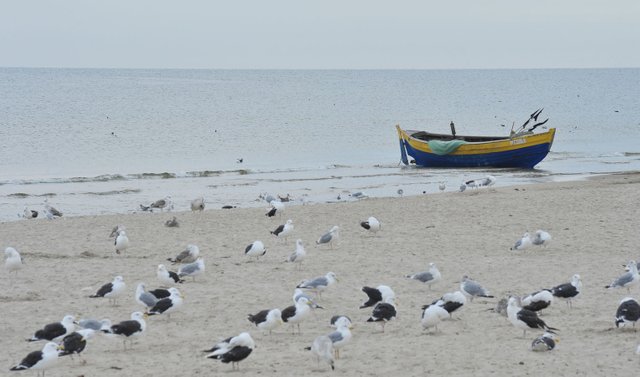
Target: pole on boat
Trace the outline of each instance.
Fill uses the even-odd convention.
[[[456,135],[455,126],[453,121],[451,121],[450,126],[452,135],[455,140]]]

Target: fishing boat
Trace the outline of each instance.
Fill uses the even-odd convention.
[[[486,167],[531,169],[546,157],[552,145],[555,134],[555,128],[551,128],[544,132],[535,134],[534,130],[549,120],[534,124],[529,129],[525,128],[532,120],[536,121],[542,109],[538,109],[516,132],[512,129],[509,136],[472,136],[456,135],[454,123],[450,123],[452,134],[440,134],[414,130],[403,130],[400,126],[396,125],[399,138],[402,162],[406,165],[413,163],[422,167]],[[413,157],[410,162],[408,156]]]

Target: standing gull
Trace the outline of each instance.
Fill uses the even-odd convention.
[[[365,221],[360,222],[360,226],[366,230],[370,231],[370,232],[375,234],[376,232],[380,230],[381,226],[379,220],[372,216]]]
[[[292,331],[295,335],[295,329],[294,325],[297,325],[298,333],[301,334],[300,325],[301,322],[308,318],[311,313],[311,301],[304,297],[301,297],[298,301],[294,304],[296,305],[287,307],[281,311],[281,315],[282,321],[291,325]]]
[[[200,257],[194,262],[189,264],[183,265],[180,267],[177,273],[180,278],[187,276],[191,276],[195,282],[195,277],[204,273],[205,267],[204,261],[202,257]]]
[[[554,334],[557,329],[549,326],[541,319],[538,316],[535,312],[522,308],[520,304],[520,299],[516,297],[510,297],[508,302],[507,311],[509,321],[516,327],[523,329],[523,336],[524,338],[527,329],[541,329]]]
[[[360,308],[361,309],[373,306],[379,302],[388,300],[389,299],[395,299],[395,294],[393,290],[388,286],[384,285],[380,285],[375,288],[364,286],[361,290],[368,296],[368,300],[361,305]]]
[[[393,298],[389,298],[383,302],[378,303],[374,308],[372,314],[367,320],[367,322],[381,322],[382,332],[384,332],[386,322],[391,320],[396,317],[397,313],[395,305]]]
[[[259,259],[259,257],[265,255],[267,250],[262,241],[258,240],[257,240],[245,247],[245,255],[249,257],[256,257],[256,259]]]
[[[336,330],[328,335],[332,342],[336,360],[340,358],[340,350],[342,347],[350,342],[352,338],[352,334],[350,330],[352,327],[351,321],[349,321],[347,317],[340,317],[336,323]]]
[[[40,375],[40,370],[42,370],[42,374],[44,377],[45,370],[55,365],[58,360],[58,345],[53,342],[48,342],[41,351],[34,351],[30,353],[17,365],[11,368],[10,371],[17,371],[31,369],[38,370],[38,375]]]
[[[21,256],[15,248],[11,247],[7,247],[4,252],[5,254],[5,268],[8,273],[15,272],[17,276],[17,271],[23,267],[23,261]]]
[[[221,360],[224,363],[231,363],[234,370],[239,370],[239,363],[250,355],[255,347],[255,343],[249,333],[244,332],[232,338],[225,344],[223,343],[220,348],[217,349],[205,357],[215,359]]]
[[[159,300],[152,294],[146,291],[145,284],[141,282],[137,286],[135,294],[135,300],[142,306],[146,309],[152,308]]]
[[[636,285],[640,280],[640,276],[638,272],[637,264],[634,260],[630,260],[627,265],[627,272],[622,275],[616,279],[613,280],[611,284],[604,287],[607,288],[611,288],[626,287],[629,292],[632,285]]]
[[[275,309],[270,309],[262,310],[255,314],[249,314],[247,318],[249,321],[256,325],[256,327],[264,331],[269,331],[270,335],[272,331],[283,323],[282,316],[280,309]]]
[[[36,331],[32,337],[26,340],[29,341],[36,341],[43,340],[56,341],[66,335],[74,331],[75,327],[74,323],[75,319],[73,315],[66,315],[61,322],[57,322],[48,324],[41,329]]]
[[[407,275],[406,277],[422,282],[428,285],[430,290],[432,285],[433,284],[441,280],[441,274],[437,267],[434,263],[429,263],[429,267],[428,271],[416,273],[411,275]]]
[[[325,244],[329,244],[329,245],[333,250],[333,243],[337,241],[339,237],[339,226],[333,226],[329,231],[321,236],[316,242],[317,245]]]
[[[582,283],[581,278],[579,274],[573,274],[572,278],[570,283],[561,284],[551,289],[551,292],[554,297],[560,298],[565,300],[570,307],[572,307],[572,300],[577,297],[580,293],[582,287]]]
[[[172,264],[181,263],[190,263],[195,262],[200,254],[200,251],[198,246],[192,244],[188,244],[186,248],[179,253],[175,258],[171,259],[172,258],[167,258]]]
[[[126,231],[122,230],[118,232],[118,233],[114,243],[115,247],[115,250],[116,254],[120,254],[122,251],[126,250],[129,246],[129,240],[127,234],[126,236]]]
[[[524,250],[532,246],[532,241],[528,232],[525,232],[521,239],[517,240],[514,245],[509,249],[512,250]]]
[[[433,327],[437,333],[438,330],[437,325],[443,320],[449,318],[449,312],[441,306],[436,303],[436,304],[427,305],[423,307],[423,311],[421,319],[421,323],[423,330],[427,330]]]
[[[144,333],[146,329],[146,323],[142,312],[135,312],[131,314],[131,319],[113,325],[107,330],[103,330],[103,332],[118,335],[123,336],[123,345],[126,351],[126,342],[128,338],[130,341],[131,346],[133,342],[133,337],[137,337]]]
[[[322,291],[323,291],[336,282],[337,280],[336,274],[332,272],[328,272],[327,274],[323,276],[317,277],[311,280],[306,280],[300,283],[296,288],[304,289],[312,291],[316,293],[316,295],[320,296]]]
[[[302,239],[297,239],[296,242],[296,247],[295,251],[291,254],[289,256],[285,261],[290,262],[298,264],[298,268],[300,269],[303,261],[305,259],[306,255],[306,251],[302,243]]]
[[[91,329],[80,329],[82,330],[75,331],[70,334],[65,336],[60,343],[58,348],[60,349],[59,356],[63,356],[76,354],[78,355],[85,349],[88,338],[89,340],[95,334],[95,330]]]
[[[285,224],[283,224],[279,226],[274,230],[270,232],[270,233],[274,235],[280,239],[282,239],[286,240],[288,236],[293,232],[294,226],[291,219],[288,219]]]
[[[161,285],[165,286],[169,286],[173,285],[177,283],[182,283],[183,281],[176,272],[171,271],[167,270],[166,265],[160,264],[157,268],[157,278],[160,282]]]
[[[110,303],[113,299],[113,305],[115,305],[117,297],[121,295],[124,291],[126,286],[122,276],[115,276],[112,282],[104,284],[94,295],[88,297],[95,298],[104,297],[109,299]]]
[[[170,296],[162,299],[158,300],[155,305],[148,310],[146,314],[150,316],[162,314],[166,314],[170,319],[170,314],[180,309],[183,303],[183,299],[182,295],[178,289],[174,287],[169,288]]]
[[[330,366],[332,370],[335,370],[335,366],[333,344],[332,340],[327,336],[322,335],[315,338],[312,344],[309,348],[319,364],[321,359],[325,362]]]
[[[640,304],[634,298],[628,297],[622,300],[619,305],[616,312],[616,319],[615,323],[617,327],[625,326],[627,323],[631,323],[635,328],[635,324],[640,318]]]
[[[488,291],[478,283],[470,278],[466,275],[464,275],[460,284],[460,291],[468,297],[471,302],[474,297],[479,297],[492,298],[495,296],[490,295]]]
[[[53,207],[48,203],[48,199],[45,198],[44,203],[44,205],[45,211],[49,213],[52,217],[61,217],[63,216],[62,212],[61,212],[54,207]]]

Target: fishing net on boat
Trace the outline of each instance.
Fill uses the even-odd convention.
[[[429,148],[431,149],[434,154],[441,155],[446,155],[451,153],[457,150],[461,145],[466,144],[465,140],[459,140],[454,140],[446,141],[436,140],[432,140],[428,141]]]

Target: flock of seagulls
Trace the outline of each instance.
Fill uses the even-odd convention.
[[[41,350],[32,352],[10,370],[46,370],[55,364],[58,358],[68,355],[81,355],[91,338],[98,334],[121,337],[124,349],[146,331],[148,317],[162,315],[170,318],[171,314],[181,311],[185,304],[183,295],[176,285],[185,283],[185,278],[190,277],[194,280],[205,272],[205,263],[198,246],[191,244],[166,261],[178,266],[177,271],[170,271],[163,263],[157,266],[157,280],[163,288],[148,290],[143,282],[137,284],[134,297],[143,310],[131,313],[130,319],[113,324],[108,320],[83,319],[78,321],[71,315],[67,315],[59,322],[49,324],[34,332],[29,341],[48,341]],[[530,349],[537,352],[554,350],[559,341],[557,328],[550,326],[540,316],[541,311],[550,307],[555,299],[565,300],[570,308],[574,299],[580,295],[583,285],[579,274],[575,274],[569,282],[523,296],[509,296],[503,309],[510,324],[523,332],[523,338],[530,331],[543,333],[532,341]],[[326,274],[299,282],[295,287],[291,305],[284,308],[268,308],[247,315],[247,320],[264,334],[269,334],[286,323],[293,334],[301,334],[301,324],[313,317],[313,310],[324,309],[317,302],[339,279],[333,271]],[[495,297],[480,283],[463,274],[458,290],[445,293],[439,298],[421,307],[419,321],[423,331],[438,332],[440,323],[454,318],[452,314],[477,298],[490,299]],[[307,349],[319,363],[324,362],[333,370],[343,348],[353,341],[353,323],[349,317],[335,314],[329,322],[334,331],[315,337]],[[368,296],[359,308],[372,310],[366,322],[378,323],[383,333],[386,325],[398,316],[396,294],[390,286],[384,284],[373,287],[363,286],[361,290]],[[245,331],[216,343],[204,352],[208,358],[231,364],[233,369],[239,369],[239,363],[251,355],[257,345],[249,333]],[[615,327],[634,326],[640,318],[640,304],[633,297],[626,297],[620,302],[615,315]],[[122,276],[118,275],[98,289],[90,298],[107,298],[114,307],[117,299],[126,295],[127,287]],[[624,288],[628,291],[640,281],[637,261],[631,260],[626,265],[626,271],[607,285],[607,289]],[[435,262],[429,262],[425,271],[406,274],[407,278],[427,286],[429,290],[444,279]],[[537,230],[532,238],[527,231],[510,249],[519,251],[535,246],[548,247],[552,237],[547,231]],[[114,238],[115,254],[123,254],[129,247],[129,240],[124,225],[116,225],[109,236]],[[5,248],[5,270],[14,274],[23,267],[23,260],[15,248]],[[340,227],[336,225],[315,241],[317,245],[328,245],[332,250],[340,238]],[[294,232],[293,220],[289,219],[269,233],[284,243]],[[244,255],[257,260],[266,255],[267,249],[262,241],[256,240],[244,248]],[[300,267],[307,256],[302,240],[297,238],[295,249],[285,260]],[[374,235],[381,230],[381,222],[372,216],[358,224],[366,231]],[[489,177],[464,182],[464,186],[472,188],[489,187],[495,184],[495,178]],[[286,211],[282,200],[270,199],[269,218]],[[150,209],[171,209],[170,196],[149,205]],[[191,202],[191,211],[204,211],[205,201],[202,197]],[[59,212],[47,204],[46,212],[52,214]],[[25,207],[25,216],[38,216]],[[445,183],[441,182],[440,189],[444,191]]]

